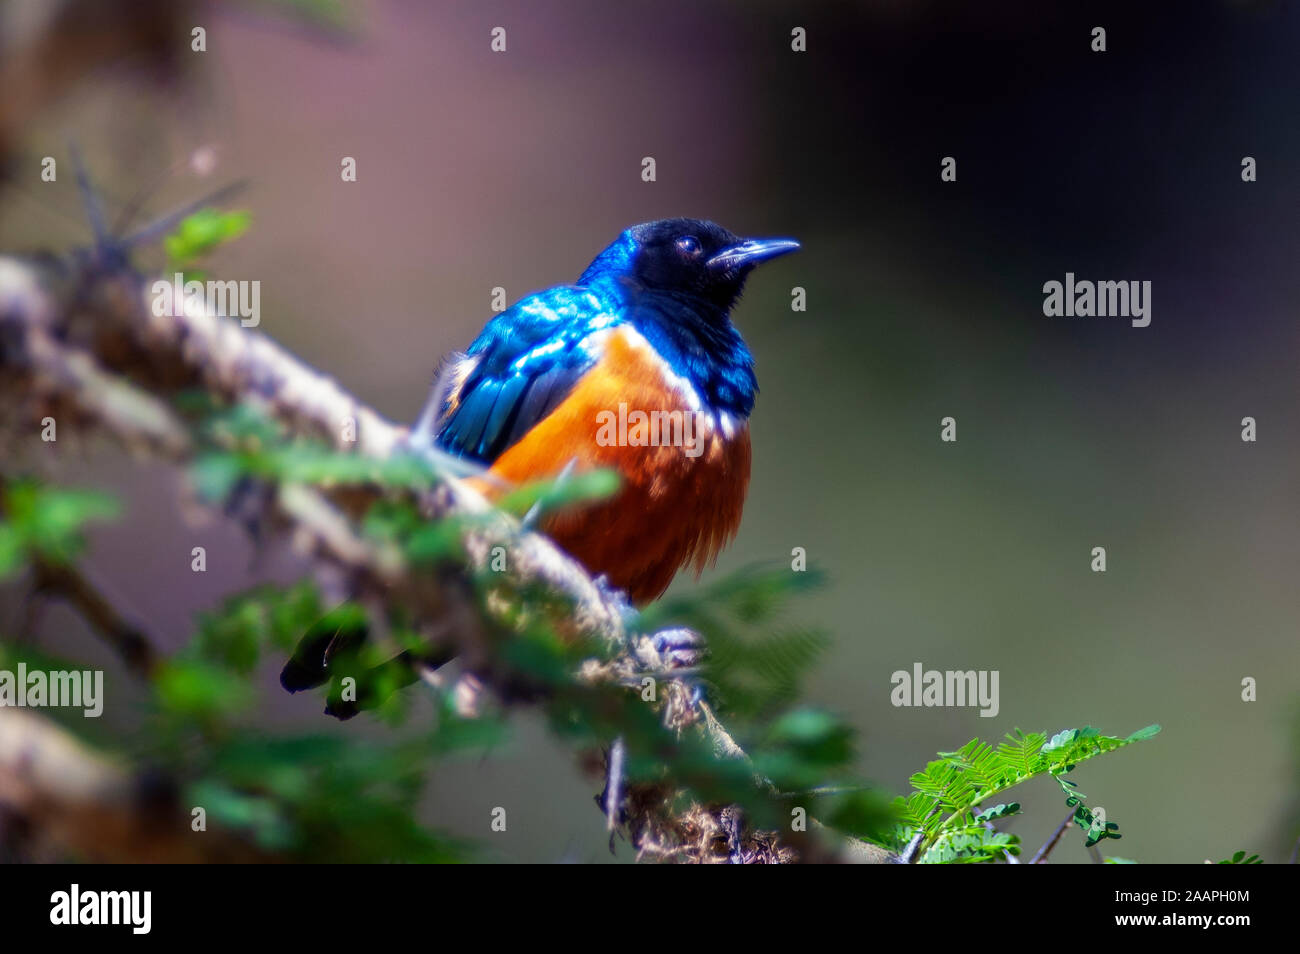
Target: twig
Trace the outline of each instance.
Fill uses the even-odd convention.
[[[903,864],[914,864],[918,860],[920,853],[920,849],[925,836],[924,829],[917,831],[909,841],[899,856],[899,862]]]
[[[151,642],[140,628],[126,621],[103,595],[81,572],[70,566],[56,565],[39,558],[33,562],[33,587],[38,594],[57,596],[67,601],[87,622],[91,627],[124,661],[131,670],[142,676],[149,676],[161,662],[161,657]]]
[[[1029,864],[1042,864],[1046,862],[1048,856],[1058,843],[1074,818],[1074,813],[1070,812],[1056,828],[1048,839],[1032,857]]]

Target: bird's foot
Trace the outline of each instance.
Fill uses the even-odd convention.
[[[663,716],[666,726],[679,729],[696,721],[701,716],[701,704],[704,698],[704,684],[698,677],[700,664],[707,650],[703,638],[692,630],[684,628],[660,630],[649,637],[650,645],[659,659],[665,702]]]
[[[651,643],[669,669],[695,668],[699,665],[706,651],[706,646],[702,636],[692,630],[682,627],[658,631],[651,636]]]

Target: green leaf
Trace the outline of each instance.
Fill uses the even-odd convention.
[[[922,853],[933,852],[932,859],[961,861],[980,854],[980,844],[966,841],[944,842],[951,834],[993,819],[999,811],[1011,812],[1002,805],[976,814],[980,803],[1035,776],[1048,775],[1055,779],[1066,796],[1067,805],[1074,809],[1073,822],[1085,832],[1087,845],[1121,837],[1116,823],[1103,821],[1085,805],[1085,796],[1075,783],[1063,777],[1080,762],[1154,736],[1160,728],[1152,725],[1125,738],[1108,737],[1093,726],[1056,732],[1049,740],[1044,734],[1013,731],[996,749],[976,738],[956,752],[940,753],[940,758],[912,777],[913,794],[906,799],[902,807],[904,823],[925,832]],[[936,850],[942,841],[947,847],[940,851]]]
[[[223,244],[243,234],[251,224],[251,214],[246,211],[223,212],[210,207],[199,210],[182,220],[174,231],[164,238],[163,245],[173,268],[182,268]]]
[[[304,581],[292,586],[265,585],[227,598],[217,610],[199,613],[198,630],[191,646],[192,653],[203,661],[242,673],[248,673],[258,664],[263,648],[269,644],[283,650],[292,648],[322,615],[319,596],[314,582]]]
[[[1131,742],[1151,739],[1160,732],[1162,727],[1158,724],[1153,724],[1133,733],[1124,740],[1127,742]]]
[[[1247,852],[1243,850],[1239,850],[1232,855],[1230,859],[1225,859],[1218,862],[1218,864],[1230,864],[1234,865],[1241,864],[1263,864],[1262,859],[1256,854],[1251,854],[1247,857]]]
[[[17,529],[7,523],[0,523],[0,579],[4,579],[20,570],[24,564],[25,552],[21,535]]]
[[[863,789],[818,798],[813,813],[817,818],[836,831],[861,838],[879,841],[883,833],[895,826],[899,817],[895,806],[880,793],[869,789]]]
[[[64,564],[72,561],[84,548],[83,527],[89,521],[116,517],[121,509],[115,498],[99,492],[47,487],[28,481],[21,481],[8,486],[3,509],[9,520],[0,526],[7,527],[0,570],[7,565],[12,569],[24,552],[32,552],[53,563]]]
[[[988,809],[982,811],[975,817],[975,821],[981,823],[991,821],[1020,813],[1021,805],[1017,802],[1003,804],[999,804]]]
[[[235,455],[224,453],[208,453],[197,458],[190,470],[191,480],[197,493],[201,499],[209,503],[216,503],[228,498],[244,473],[244,468],[239,458]]]
[[[1020,853],[1019,837],[1009,833],[991,831],[981,825],[946,830],[924,851],[918,860],[923,864],[988,863],[1002,860],[1006,854],[1016,855]]]
[[[257,844],[268,851],[287,851],[293,847],[295,841],[294,826],[286,814],[282,805],[273,798],[239,792],[215,780],[203,780],[190,787],[187,803],[205,809],[210,823],[230,829],[250,831]]]
[[[535,506],[539,504],[542,512],[550,512],[572,504],[596,501],[610,497],[619,489],[619,474],[613,469],[600,469],[571,474],[551,480],[533,482],[510,492],[499,501],[498,509],[521,516]]]
[[[236,714],[247,709],[251,703],[252,693],[245,680],[222,669],[199,661],[173,660],[161,669],[154,679],[155,692],[162,707],[173,714],[191,718],[205,719]]]
[[[406,553],[410,560],[418,564],[429,564],[452,558],[461,553],[461,542],[465,527],[462,522],[454,519],[443,519],[424,524],[412,533],[406,543]]]

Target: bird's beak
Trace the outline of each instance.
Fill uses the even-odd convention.
[[[785,239],[748,239],[717,254],[707,261],[707,267],[711,270],[719,272],[732,272],[748,268],[781,255],[798,250],[801,246],[797,241]]]

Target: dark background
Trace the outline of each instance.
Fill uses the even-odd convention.
[[[221,277],[262,281],[262,329],[398,420],[414,417],[440,354],[467,345],[489,314],[490,289],[502,284],[511,299],[572,278],[627,224],[674,214],[713,218],[741,234],[797,236],[805,250],[758,272],[735,316],[759,361],[753,484],[741,534],[709,578],[752,561],[784,561],[801,545],[830,582],[794,609],[835,639],[807,685],[806,700],[844,713],[862,732],[861,772],[894,792],[936,751],[1009,731],[1094,725],[1117,735],[1160,721],[1158,739],[1078,770],[1081,787],[1126,833],[1112,853],[1146,862],[1217,860],[1242,847],[1284,861],[1296,836],[1297,540],[1297,213],[1300,209],[1300,10],[1288,3],[1101,4],[537,2],[359,5],[348,36],[302,28],[257,5],[176,4],[176,60],[114,59],[12,130],[11,183],[0,194],[0,249],[63,248],[86,240],[70,176],[41,184],[38,161],[75,135],[115,204],[161,180],[146,206],[156,212],[232,178],[250,176],[253,229],[212,261]],[[236,530],[188,519],[169,475],[90,449],[38,463],[59,480],[116,485],[127,495],[127,518],[95,535],[89,563],[158,632],[179,645],[194,616],[236,586],[300,573],[288,555],[254,556]],[[608,859],[592,789],[541,726],[521,716],[510,748],[434,778],[429,821],[486,843],[491,857],[519,860]],[[927,668],[1001,670],[1001,713],[891,707],[889,674],[919,661]],[[1125,318],[1044,318],[1042,285],[1070,271],[1082,279],[1152,281],[1153,323],[1134,329]],[[53,612],[42,629],[47,645],[102,662],[119,700],[130,685],[68,614]],[[342,732],[384,732],[373,725],[327,723],[313,699],[281,697],[268,670],[266,719]],[[1064,814],[1056,786],[1042,781],[1014,829],[1035,846]],[[133,710],[110,695],[105,735],[129,725]],[[185,159],[208,145],[218,168],[199,178]],[[489,834],[488,811],[510,805],[510,832]],[[189,26],[208,28],[208,53],[188,53]],[[208,547],[209,573],[189,573],[189,549]],[[1086,861],[1079,837],[1066,838],[1057,860]],[[939,442],[940,418],[957,418],[958,443]],[[10,56],[19,40],[15,4],[5,10]],[[357,157],[359,182],[340,182],[341,157]],[[1090,573],[1090,550],[1107,547],[1109,572]],[[491,27],[507,27],[507,53],[489,51]],[[807,27],[808,52],[790,52],[791,27]],[[939,181],[941,157],[957,158],[958,182]],[[789,311],[793,285],[807,288],[808,312]],[[1239,440],[1245,415],[1259,420],[1258,443]],[[1107,28],[1107,53],[1090,52],[1092,26]],[[657,159],[658,182],[640,181],[641,157]],[[1246,676],[1259,680],[1259,702],[1239,700]],[[1245,155],[1257,159],[1259,182],[1240,181]],[[0,604],[0,631],[13,623],[13,600]]]

